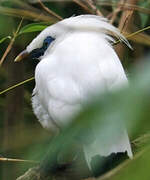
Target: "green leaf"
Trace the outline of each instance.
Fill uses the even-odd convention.
[[[19,35],[26,33],[38,32],[43,30],[50,25],[42,23],[31,23],[33,24],[29,24],[25,26],[22,28],[21,29],[19,33]]]
[[[11,36],[8,36],[3,38],[0,40],[0,44],[1,43],[8,39],[11,39]]]

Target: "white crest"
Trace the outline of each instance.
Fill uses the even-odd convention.
[[[93,15],[79,15],[81,16],[72,17],[65,19],[55,24],[48,27],[44,30],[31,42],[27,48],[27,51],[30,52],[35,49],[38,48],[42,47],[43,42],[44,40],[47,36],[51,36],[54,38],[56,38],[56,41],[54,42],[58,42],[57,39],[60,39],[58,38],[62,37],[68,33],[74,31],[85,31],[85,32],[89,31],[99,33],[105,37],[108,41],[110,41],[114,42],[113,38],[110,36],[109,35],[115,36],[115,37],[124,42],[127,46],[131,48],[130,44],[129,43],[124,36],[120,33],[118,29],[109,23],[107,19],[99,16]]]

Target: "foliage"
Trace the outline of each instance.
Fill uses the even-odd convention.
[[[29,24],[20,29],[19,34],[19,35],[22,34],[26,33],[39,32],[45,29],[48,25],[47,25],[43,23],[31,23],[33,24]]]

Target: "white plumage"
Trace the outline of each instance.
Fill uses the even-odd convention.
[[[41,48],[44,40],[48,36],[55,38],[55,39],[46,50],[43,56],[40,57],[41,60],[36,67],[35,76],[36,85],[33,92],[32,104],[34,112],[43,127],[56,131],[60,128],[69,123],[72,117],[79,113],[83,107],[83,104],[87,101],[89,97],[93,95],[98,91],[102,92],[107,91],[111,91],[119,87],[128,83],[124,70],[117,55],[116,54],[111,44],[113,39],[110,34],[120,39],[129,45],[127,41],[116,28],[107,22],[104,18],[92,15],[80,15],[82,16],[72,17],[59,22],[47,28],[38,35],[30,44],[27,48],[28,53],[31,53],[34,49]],[[105,147],[103,142],[99,142],[98,138],[90,145],[85,146],[84,150],[88,165],[90,163],[92,156],[99,154],[104,156],[108,156],[112,153],[123,152],[127,151],[128,156],[132,158],[132,153],[127,133],[124,127],[123,130],[118,133],[117,141],[105,142]],[[95,149],[95,143],[99,143],[98,149]]]

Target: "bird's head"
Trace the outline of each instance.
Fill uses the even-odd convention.
[[[28,56],[32,59],[39,59],[39,60],[45,55],[47,51],[49,51],[58,39],[60,39],[59,37],[64,33],[62,29],[58,27],[58,23],[48,27],[44,30],[34,39],[33,40],[27,47],[24,51],[23,51],[15,58],[15,62],[16,62],[20,61]]]
[[[98,33],[102,35],[103,35],[103,37],[109,41],[113,41],[113,39],[110,35],[110,34],[120,39],[121,40],[130,47],[130,46],[127,40],[120,34],[119,30],[109,23],[108,23],[107,19],[94,15],[79,15],[81,16],[71,17],[63,20],[55,24],[48,27],[41,32],[27,47],[24,51],[17,56],[15,60],[16,62],[21,60],[25,58],[26,56],[30,56],[31,59],[42,59],[42,57],[51,52],[52,49],[61,41],[70,33],[77,32],[75,31],[86,32]]]

